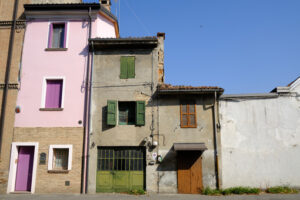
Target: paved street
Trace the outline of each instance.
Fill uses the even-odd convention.
[[[239,195],[217,196],[192,195],[167,194],[156,194],[136,196],[137,195],[113,194],[106,194],[84,195],[57,195],[53,194],[41,195],[37,195],[12,194],[8,195],[0,195],[0,200],[127,200],[131,199],[148,200],[300,200],[300,194],[281,195],[277,194],[273,194],[251,195]]]

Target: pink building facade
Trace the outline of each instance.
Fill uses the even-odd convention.
[[[88,50],[88,37],[105,37],[114,38],[119,36],[118,31],[117,20],[99,4],[29,4],[24,6],[27,22],[23,49],[22,62],[20,66],[20,86],[17,100],[15,126],[11,154],[11,161],[7,193],[18,192],[45,193],[77,193],[84,192],[84,165],[85,155],[84,150],[85,129],[87,122],[85,111],[87,107],[87,83],[89,79],[91,57]]]

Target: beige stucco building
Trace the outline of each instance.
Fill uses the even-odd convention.
[[[121,192],[133,190],[145,190],[149,192],[172,193],[200,193],[205,186],[214,188],[219,185],[218,170],[218,157],[217,152],[220,142],[219,138],[217,100],[224,89],[217,87],[196,87],[172,86],[164,84],[164,33],[158,33],[157,37],[106,39],[97,38],[90,40],[90,49],[93,53],[93,68],[91,104],[91,120],[89,138],[89,164],[88,193],[103,192]]]

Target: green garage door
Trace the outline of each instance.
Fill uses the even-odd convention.
[[[132,190],[144,189],[144,168],[145,170],[144,148],[140,147],[102,147],[98,149],[97,174],[97,181],[96,192],[124,192]]]

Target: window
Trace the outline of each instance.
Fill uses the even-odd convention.
[[[67,28],[66,23],[52,23],[50,26],[49,39],[48,48],[66,48],[66,26]]]
[[[48,170],[71,170],[72,160],[72,145],[50,145],[49,154],[48,166]]]
[[[135,123],[135,102],[120,102],[118,103],[119,119],[119,125],[134,125]]]
[[[134,125],[141,126],[145,125],[145,101],[127,102],[118,102],[115,100],[108,100],[107,103],[107,124],[110,125],[115,126],[117,123],[117,115],[118,113],[118,117],[119,125]]]
[[[63,170],[67,170],[68,168],[68,153],[69,149],[54,149],[53,152],[53,169]]]
[[[62,96],[63,84],[63,80],[46,80],[46,95],[45,104],[45,108],[61,108],[62,106]]]
[[[98,148],[97,169],[99,171],[108,171],[112,170],[117,171],[143,171],[144,169],[144,150],[141,148],[131,147],[121,148],[101,147],[103,148]]]
[[[180,112],[181,128],[195,128],[197,127],[196,118],[196,108],[195,101],[191,100],[184,100],[186,101],[181,101],[180,108]]]
[[[131,56],[123,56],[121,57],[120,66],[120,79],[124,79],[135,78],[135,57]]]

